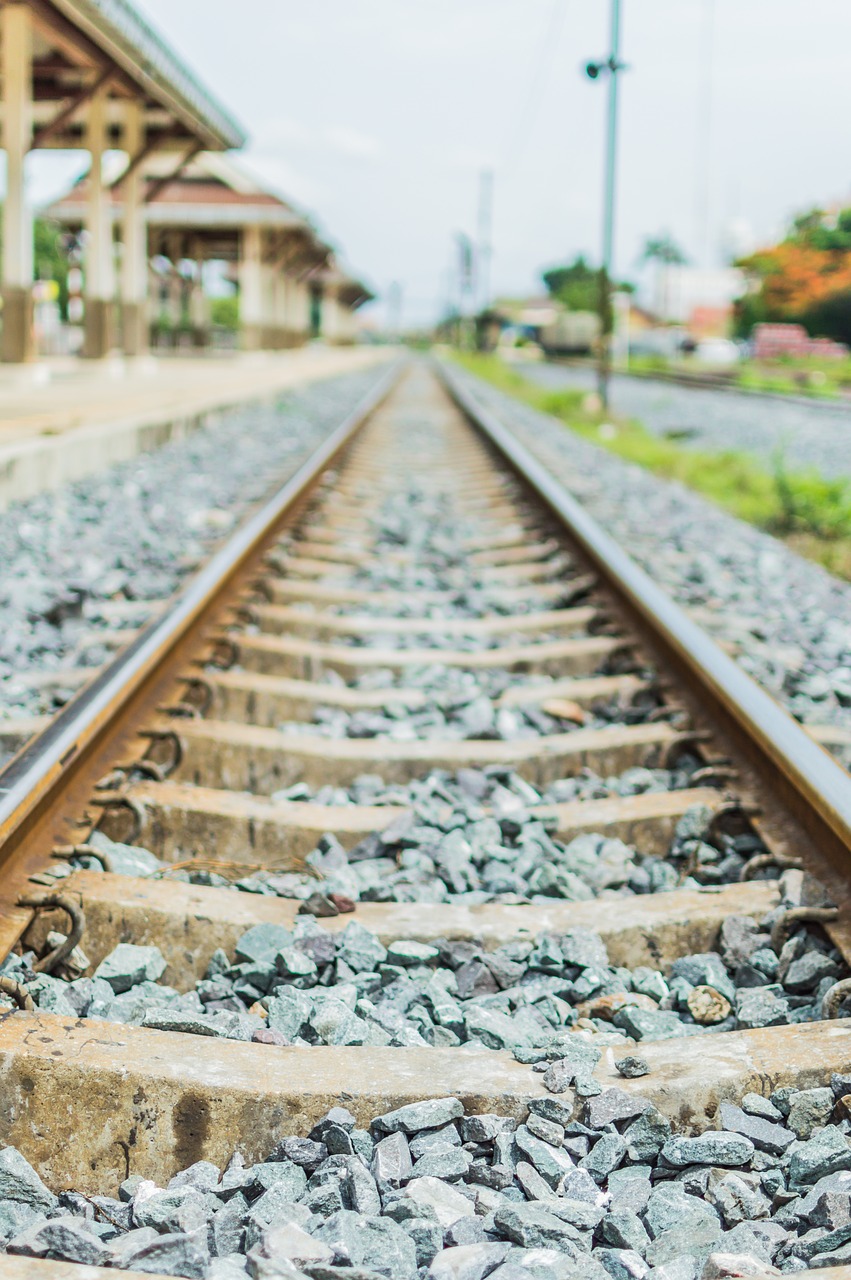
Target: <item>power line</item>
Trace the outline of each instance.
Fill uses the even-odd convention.
[[[523,103],[516,119],[516,125],[503,154],[502,170],[509,171],[516,168],[523,158],[535,121],[542,97],[547,87],[561,36],[569,0],[554,0],[543,30],[541,40],[531,63]]]

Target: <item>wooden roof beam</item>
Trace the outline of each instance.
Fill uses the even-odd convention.
[[[73,117],[79,108],[83,105],[111,80],[115,72],[113,67],[108,66],[94,80],[66,103],[54,117],[51,121],[40,127],[35,131],[30,148],[32,150],[39,148],[52,136],[61,130]]]

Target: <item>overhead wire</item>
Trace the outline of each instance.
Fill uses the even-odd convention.
[[[553,0],[540,40],[531,62],[522,104],[516,119],[516,124],[503,153],[500,169],[505,173],[509,173],[517,168],[521,162],[533,130],[540,105],[549,81],[559,44],[570,0]]]

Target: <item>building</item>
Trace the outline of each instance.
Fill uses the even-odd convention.
[[[371,294],[349,277],[302,214],[225,163],[216,169],[215,155],[242,147],[246,139],[240,126],[127,0],[0,0],[0,117],[7,162],[7,189],[3,211],[2,295],[3,317],[0,355],[4,361],[23,362],[34,357],[33,214],[26,201],[24,171],[27,154],[39,148],[85,150],[91,158],[86,178],[57,203],[56,216],[78,237],[82,252],[83,355],[101,358],[119,346],[128,354],[140,354],[147,346],[152,307],[149,297],[152,253],[171,262],[173,303],[176,309],[178,290],[188,286],[199,339],[204,332],[203,269],[194,273],[188,266],[218,259],[237,267],[245,346],[283,346],[320,332],[337,342],[352,339],[354,309]],[[106,152],[125,152],[124,170],[113,178],[107,171]]]
[[[25,361],[33,357],[33,225],[25,194],[24,170],[27,153],[38,148],[83,149],[92,156],[85,214],[87,234],[85,274],[86,301],[85,354],[98,357],[113,347],[115,296],[120,297],[125,335],[141,329],[147,283],[144,164],[152,154],[167,154],[175,172],[200,150],[221,151],[242,146],[246,138],[240,127],[126,0],[5,0],[0,9],[0,106],[7,165],[7,187],[3,213],[2,301],[3,307],[2,358],[8,361]],[[120,281],[115,282],[110,209],[111,196],[103,166],[104,152],[115,148],[125,151],[129,160],[122,178],[122,259]]]
[[[210,264],[218,262],[239,287],[240,344],[247,349],[291,347],[318,336],[339,344],[355,340],[355,310],[374,295],[340,267],[332,247],[322,239],[310,221],[283,198],[265,189],[230,156],[201,151],[174,176],[160,158],[149,166],[145,181],[146,265],[149,283],[144,333],[136,327],[125,336],[124,351],[137,355],[147,344],[149,332],[161,327],[191,334],[195,345],[205,345],[210,335],[209,298],[204,287]],[[74,236],[84,232],[89,180],[87,174],[44,212]],[[111,190],[109,221],[117,229],[124,218],[122,187],[117,183]]]

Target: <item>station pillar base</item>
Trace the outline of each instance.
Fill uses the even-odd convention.
[[[3,308],[2,337],[0,344],[0,358],[3,362],[14,363],[22,363],[30,361],[35,357],[35,345],[33,321],[33,304],[32,293],[29,288],[5,286],[2,291]]]
[[[115,329],[114,304],[108,300],[87,297],[85,301],[84,328],[84,340],[81,354],[84,358],[95,359],[104,358],[110,354],[114,345]]]
[[[133,357],[147,354],[149,347],[149,330],[146,303],[124,303],[122,309],[122,342],[124,354]]]
[[[242,350],[255,351],[262,349],[263,345],[263,326],[259,324],[243,324],[240,331],[240,335],[239,344]]]

